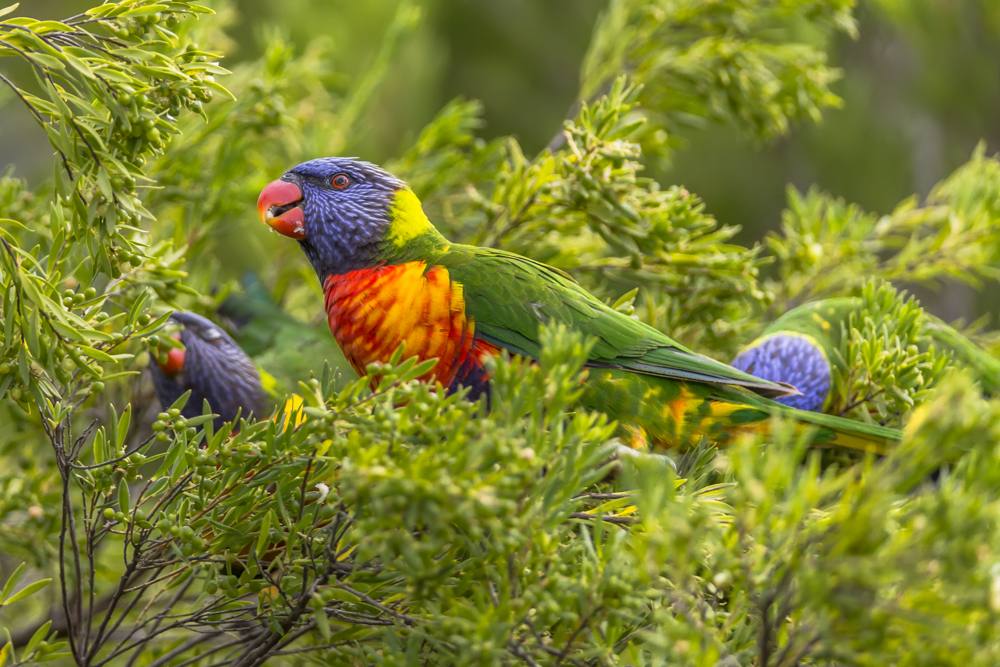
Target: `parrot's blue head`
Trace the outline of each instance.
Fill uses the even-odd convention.
[[[299,241],[322,281],[326,276],[374,266],[383,261],[391,248],[398,221],[405,217],[400,204],[411,199],[422,216],[419,204],[405,182],[373,164],[349,158],[329,157],[311,160],[298,165],[264,188],[258,199],[258,210],[261,220],[280,233]]]
[[[170,318],[181,327],[179,338],[184,350],[172,349],[166,363],[151,363],[151,369],[155,389],[164,410],[189,389],[192,393],[182,412],[187,419],[202,415],[203,401],[207,400],[213,412],[219,416],[215,421],[216,428],[236,418],[237,412],[246,418],[252,413],[262,417],[265,407],[265,399],[261,379],[252,361],[229,335],[205,317],[190,312],[175,311]]]
[[[831,367],[824,351],[810,336],[793,332],[777,332],[757,339],[732,361],[732,366],[762,379],[791,384],[802,393],[796,395],[779,397],[774,400],[792,407],[809,411],[822,412],[831,390]]]

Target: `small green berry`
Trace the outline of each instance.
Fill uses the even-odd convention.
[[[103,512],[104,519],[110,520],[114,519],[115,515],[115,511],[111,508],[105,508]]]

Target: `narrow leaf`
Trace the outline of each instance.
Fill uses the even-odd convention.
[[[269,543],[269,535],[272,513],[269,511],[265,516],[261,524],[260,531],[258,535],[255,551],[258,559],[263,558]]]
[[[52,580],[51,577],[31,583],[13,595],[4,602],[5,605],[12,603],[25,598],[45,587]]]
[[[117,437],[116,445],[120,450],[124,448],[124,443],[127,436],[130,425],[131,411],[131,404],[128,404],[125,409],[118,423],[116,431]]]
[[[9,577],[4,586],[2,593],[0,593],[0,602],[6,599],[17,585],[23,575],[25,564],[23,561]]]
[[[123,479],[119,485],[119,509],[126,514],[128,514],[130,510],[130,497],[128,484]]]

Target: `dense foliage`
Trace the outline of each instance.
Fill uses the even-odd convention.
[[[0,665],[59,659],[77,665],[298,664],[552,664],[595,665],[996,664],[1000,585],[997,484],[1000,406],[939,351],[916,349],[919,307],[879,281],[936,285],[950,279],[995,286],[1000,262],[1000,162],[979,151],[924,201],[908,200],[882,218],[818,192],[791,192],[781,231],[751,249],[732,242],[737,228],[712,219],[694,193],[643,176],[644,154],[669,155],[683,125],[719,119],[765,141],[839,103],[831,88],[838,75],[804,31],[855,31],[848,0],[613,1],[601,16],[581,72],[581,104],[543,153],[528,156],[513,136],[488,142],[476,137],[482,108],[462,99],[449,104],[388,167],[409,181],[440,229],[453,239],[514,250],[564,269],[608,302],[710,355],[727,360],[778,312],[831,294],[864,296],[842,353],[854,372],[838,379],[856,400],[842,410],[867,419],[905,423],[906,439],[882,460],[825,460],[779,423],[773,437],[742,440],[722,453],[705,446],[672,458],[614,458],[613,424],[575,407],[586,341],[565,330],[547,330],[541,362],[497,360],[491,410],[411,381],[425,370],[403,358],[369,372],[381,378],[375,392],[353,376],[316,328],[322,300],[316,280],[293,244],[273,242],[254,220],[253,203],[261,187],[297,160],[345,151],[420,14],[403,4],[370,68],[346,85],[324,43],[293,45],[272,34],[262,58],[227,71],[219,66],[225,5],[216,13],[185,0],[125,0],[58,22],[16,17],[16,6],[0,11],[0,56],[25,66],[0,79],[49,136],[54,152],[52,178],[33,188],[9,172],[0,181],[0,570],[6,583],[0,596]],[[213,429],[210,418],[183,419],[179,405],[158,406],[144,370],[173,308],[230,314],[242,297],[241,339],[272,378],[276,404],[292,389],[305,399],[299,412]],[[215,257],[234,248],[266,254],[269,265],[241,286],[220,279]]]

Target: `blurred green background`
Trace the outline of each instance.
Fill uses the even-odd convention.
[[[803,191],[813,185],[874,212],[884,214],[909,195],[925,196],[934,184],[968,159],[978,141],[985,140],[990,155],[1000,147],[1000,3],[995,0],[870,0],[857,6],[860,38],[837,37],[829,46],[831,61],[845,71],[835,89],[845,102],[842,109],[827,112],[822,124],[802,123],[783,138],[766,146],[746,140],[729,127],[713,123],[689,130],[680,151],[648,167],[662,183],[681,183],[704,198],[709,211],[724,223],[742,225],[741,242],[750,245],[779,224],[788,183]],[[528,153],[541,150],[556,132],[577,96],[579,67],[597,17],[605,3],[601,0],[572,0],[484,2],[480,0],[423,0],[421,25],[406,42],[389,78],[367,110],[366,131],[348,138],[349,153],[378,163],[398,154],[445,103],[456,96],[481,100],[485,107],[484,138],[514,134]],[[370,0],[362,3],[339,0],[240,0],[228,20],[229,54],[223,66],[258,57],[273,30],[303,45],[319,35],[330,41],[333,65],[345,85],[373,59],[400,1]],[[17,104],[0,108],[0,165],[14,164],[17,174],[34,179],[46,176],[52,153],[43,134]],[[947,319],[972,318],[995,309],[996,297],[959,286],[946,286],[939,294],[916,290],[928,308]],[[95,4],[87,0],[34,0],[21,5],[21,12],[40,18],[62,18]],[[255,216],[250,201],[246,215]]]

